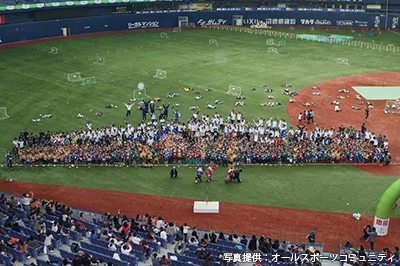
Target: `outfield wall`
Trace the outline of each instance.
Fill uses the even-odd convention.
[[[2,44],[11,43],[63,36],[63,29],[69,35],[76,35],[126,30],[131,30],[172,28],[178,26],[178,17],[188,17],[189,23],[193,23],[196,26],[234,25],[233,16],[243,16],[243,26],[250,26],[257,23],[260,20],[265,22],[272,27],[288,27],[292,26],[315,27],[339,27],[344,28],[387,29],[399,30],[399,16],[390,15],[386,17],[382,15],[370,14],[355,10],[351,10],[340,12],[330,12],[321,10],[307,11],[285,11],[272,8],[268,10],[260,10],[253,12],[245,11],[242,9],[233,10],[231,9],[214,12],[191,12],[163,11],[151,13],[132,14],[101,16],[80,18],[34,22],[3,25],[0,26],[0,39]]]

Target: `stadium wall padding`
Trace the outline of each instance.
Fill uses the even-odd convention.
[[[381,15],[353,12],[293,12],[271,11],[254,12],[238,11],[221,11],[217,12],[176,12],[114,15],[45,21],[3,25],[0,26],[0,39],[2,44],[56,37],[62,37],[62,28],[67,28],[70,35],[75,35],[126,30],[136,30],[178,27],[178,16],[187,16],[190,22],[198,26],[233,25],[233,15],[239,15],[243,16],[243,22],[244,26],[250,26],[260,20],[265,22],[272,27],[288,27],[292,26],[315,27],[333,27],[350,28],[381,29],[388,28],[394,30],[399,30],[399,16],[395,16],[391,15],[387,17]]]

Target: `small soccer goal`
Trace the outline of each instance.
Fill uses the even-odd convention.
[[[76,73],[71,73],[67,74],[68,80],[68,81],[73,82],[78,82],[82,80],[81,75],[80,77],[80,72],[74,72]]]
[[[139,100],[151,97],[147,95],[146,89],[138,89],[133,92],[133,99]]]
[[[8,119],[9,117],[6,110],[6,107],[0,107],[0,120]]]
[[[233,85],[229,85],[229,88],[227,93],[226,94],[234,96],[238,96],[242,95],[241,92],[241,87],[239,86]]]
[[[218,41],[215,39],[209,39],[209,44],[212,45],[219,45]]]
[[[173,32],[181,32],[181,27],[175,27],[173,30]]]
[[[286,45],[286,41],[284,40],[280,40],[277,45],[278,46],[282,46]]]
[[[103,65],[105,64],[105,58],[101,56],[97,56],[95,61],[94,64]]]
[[[169,38],[168,34],[164,32],[161,32],[160,34],[160,38]]]
[[[266,45],[271,45],[269,46],[274,45],[275,45],[274,40],[272,39],[267,39],[266,41]]]
[[[92,84],[96,84],[96,80],[94,76],[86,78],[84,78],[82,80],[81,86],[82,84],[82,86]]]
[[[268,49],[268,53],[279,54],[278,49],[273,47],[269,47]]]
[[[167,72],[164,70],[157,69],[156,74],[153,76],[154,78],[163,79],[167,78]]]
[[[347,58],[337,58],[337,64],[345,65],[349,65],[349,62]]]
[[[56,47],[50,47],[48,53],[51,54],[58,54],[58,48]]]

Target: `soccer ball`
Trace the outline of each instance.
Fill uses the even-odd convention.
[[[198,180],[195,180],[195,183],[198,183]]]
[[[117,106],[114,107],[117,108]]]

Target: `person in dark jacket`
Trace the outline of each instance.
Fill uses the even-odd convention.
[[[177,178],[178,176],[178,172],[176,168],[176,166],[173,166],[170,172],[170,177],[173,178]]]
[[[255,252],[257,249],[257,238],[254,234],[249,242],[248,247],[248,248],[251,252]]]

